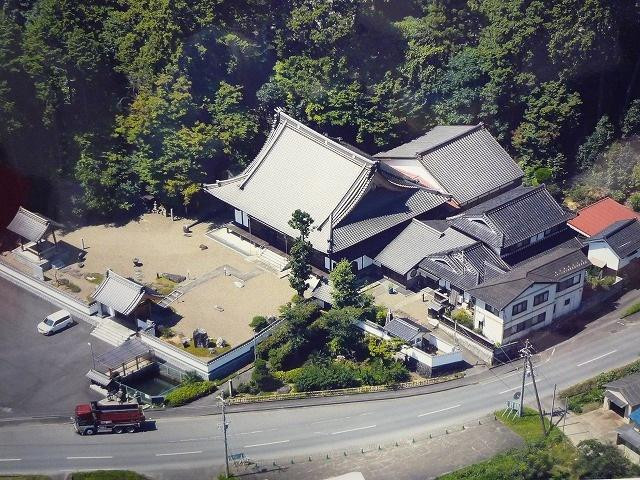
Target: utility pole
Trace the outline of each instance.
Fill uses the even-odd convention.
[[[557,384],[554,384],[554,389],[553,393],[552,406],[550,416],[550,432],[554,425],[553,422],[554,411],[555,405],[556,392]]]
[[[224,442],[225,460],[225,469],[226,477],[229,478],[229,468],[228,453],[227,434],[227,430],[228,424],[226,423],[225,410],[225,399],[220,395],[216,397],[221,401],[222,426]]]
[[[548,435],[547,434],[545,423],[538,392],[535,377],[533,366],[531,361],[531,357],[529,354],[528,359],[529,365],[531,369],[531,373],[537,405],[540,418],[543,432],[544,436]]]
[[[92,346],[93,345],[89,342],[87,342],[87,343],[90,348],[91,355],[92,361],[92,367],[95,371],[95,358]]]
[[[524,399],[525,387],[525,383],[528,364],[527,359],[528,351],[529,353],[528,346],[528,340],[527,340],[524,348],[520,351],[524,358],[522,379],[519,402],[518,416],[521,417],[523,416]]]

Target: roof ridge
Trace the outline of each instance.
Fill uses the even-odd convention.
[[[524,198],[528,198],[542,189],[546,184],[542,184],[532,188],[528,191],[524,192],[521,194],[501,204],[494,207],[483,212],[484,215],[495,212],[512,205],[520,201]]]
[[[20,205],[18,212],[18,213],[22,213],[27,216],[31,218],[31,219],[40,223],[44,225],[50,225],[51,221],[45,217],[40,215],[25,208],[21,206]]]
[[[484,124],[481,122],[476,125],[468,126],[469,128],[448,138],[437,143],[422,151],[416,152],[416,158],[421,156],[432,152],[450,143],[452,143],[469,134],[484,128]]]
[[[144,288],[144,285],[141,284],[123,276],[108,268],[106,278],[115,280],[123,284],[132,284],[140,288]]]
[[[609,196],[606,196],[590,204],[583,207],[578,210],[578,213],[583,211],[605,201],[606,200],[611,200],[615,202],[615,203],[619,203]],[[619,204],[623,206],[625,205]]]

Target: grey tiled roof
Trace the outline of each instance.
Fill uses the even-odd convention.
[[[287,224],[294,210],[300,209],[310,214],[315,223],[309,239],[317,251],[328,252],[331,228],[337,228],[334,237],[334,252],[347,247],[445,202],[447,198],[434,193],[420,192],[416,183],[388,166],[380,167],[378,162],[354,147],[342,144],[323,136],[279,111],[278,122],[257,157],[241,175],[206,186],[206,190],[215,197],[245,212],[274,229],[293,237],[299,234]],[[392,207],[384,203],[392,200],[398,204]],[[378,206],[382,214],[376,214]],[[367,206],[369,201],[374,207]]]
[[[484,282],[492,279],[508,271],[509,267],[499,257],[480,242],[475,242],[471,245],[445,254],[433,254],[423,259],[419,265],[420,270],[427,272],[441,279],[449,281],[453,285],[465,290],[475,287]]]
[[[343,250],[377,234],[389,229],[437,207],[445,203],[446,198],[442,196],[425,190],[417,189],[394,191],[381,188],[377,188],[369,192],[351,212],[334,230],[333,236],[334,242],[334,253]]]
[[[624,441],[633,446],[637,449],[640,449],[640,433],[634,429],[634,425],[623,425],[616,430],[618,434]]]
[[[331,292],[331,286],[326,282],[320,281],[314,289],[311,294],[312,297],[320,300],[330,305],[333,304],[333,298]]]
[[[523,172],[510,156],[483,126],[480,125],[451,140],[428,149],[420,155],[420,160],[426,169],[448,193],[452,194],[460,204],[465,204],[494,190],[501,188],[522,178]]]
[[[473,239],[451,228],[441,232],[431,226],[429,221],[423,222],[414,219],[407,227],[376,256],[375,260],[391,270],[403,275],[420,263],[427,256],[436,253],[446,252],[476,243]]]
[[[549,193],[544,185],[536,187],[519,186],[467,210],[449,219],[453,227],[458,229],[482,241],[495,249],[499,249],[513,245],[557,225],[564,223],[575,215],[564,210]]]
[[[587,239],[586,242],[601,241],[605,241],[620,258],[624,258],[632,254],[640,248],[640,222],[636,219],[630,219],[616,222],[597,234]]]
[[[6,229],[30,241],[34,242],[38,241],[46,235],[51,223],[49,219],[32,212],[20,206],[18,211]]]
[[[640,405],[640,373],[636,373],[605,384],[605,389],[619,392],[629,404],[633,407]]]
[[[413,341],[420,333],[420,329],[417,327],[401,319],[395,318],[386,321],[384,327],[385,330],[391,335],[402,339],[409,342]]]
[[[417,138],[389,150],[377,153],[374,156],[378,158],[414,158],[422,152],[475,128],[477,127],[475,125],[471,126],[436,126],[423,135]]]
[[[108,270],[103,281],[92,295],[96,301],[112,308],[116,311],[124,315],[130,314],[139,304],[142,300],[145,292],[145,287],[133,281],[123,277],[110,270]]]
[[[468,289],[470,294],[490,304],[499,310],[504,308],[516,298],[525,290],[535,283],[555,283],[568,276],[585,269],[591,264],[579,248],[563,246],[562,245],[521,264],[510,271],[491,280],[486,281],[475,288]]]

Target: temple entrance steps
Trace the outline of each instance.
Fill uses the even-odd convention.
[[[91,335],[105,342],[115,346],[118,346],[125,342],[131,335],[135,334],[134,331],[116,322],[109,318],[103,318],[99,320],[98,326],[91,332]]]
[[[262,262],[266,264],[274,269],[279,272],[281,272],[286,269],[289,261],[288,258],[273,251],[268,248],[263,248],[257,257]]]

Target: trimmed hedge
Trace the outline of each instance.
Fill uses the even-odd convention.
[[[577,413],[581,413],[584,406],[588,404],[602,402],[604,398],[604,385],[618,379],[635,373],[640,372],[640,359],[626,366],[602,373],[590,379],[570,387],[560,392],[559,397],[569,397],[568,404],[569,409]]]
[[[171,407],[175,407],[183,405],[214,392],[217,388],[217,383],[213,381],[201,381],[199,382],[184,383],[165,396],[165,403]]]
[[[626,309],[622,316],[622,318],[629,316],[638,312],[640,312],[640,302],[637,302]]]
[[[72,473],[71,479],[74,480],[147,480],[147,477],[144,476],[132,471],[118,470],[96,470],[98,471]]]

